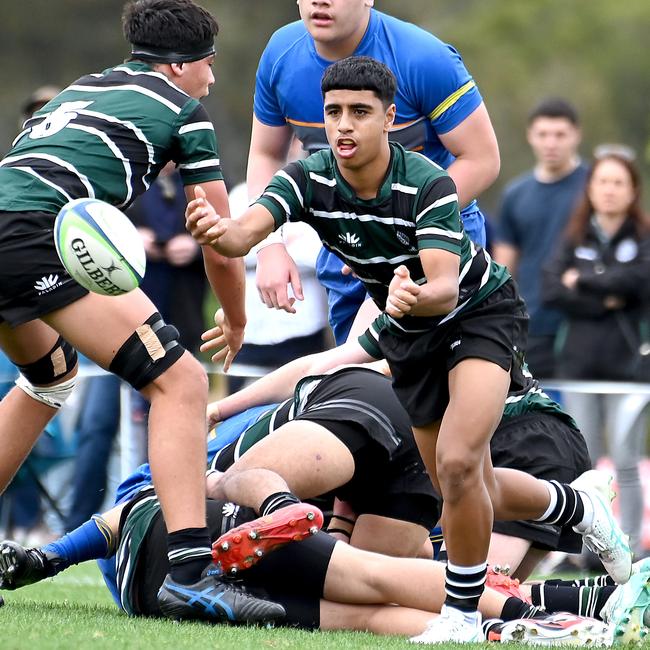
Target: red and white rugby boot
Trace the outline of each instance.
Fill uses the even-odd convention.
[[[304,503],[296,503],[240,525],[221,535],[212,545],[213,560],[220,565],[224,573],[233,574],[240,570],[250,568],[268,553],[291,542],[303,540],[319,531],[323,524],[323,513],[314,506]]]

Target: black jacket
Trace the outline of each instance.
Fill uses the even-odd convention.
[[[650,303],[650,236],[639,237],[631,220],[626,221],[612,238],[608,240],[592,219],[583,243],[576,245],[564,240],[556,256],[545,268],[543,273],[542,296],[545,303],[562,311],[565,317],[556,344],[559,377],[572,379],[615,380],[631,380],[644,379],[639,376],[639,346],[644,342],[648,321],[648,307]],[[561,281],[562,273],[573,267],[580,273],[575,289],[569,290]],[[616,297],[622,304],[617,308],[608,308],[605,303],[607,297]]]

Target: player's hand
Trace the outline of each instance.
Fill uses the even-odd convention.
[[[394,318],[400,318],[409,313],[416,304],[421,290],[419,286],[411,279],[410,274],[406,266],[400,265],[394,271],[394,276],[390,283],[388,297],[387,297],[385,310],[387,314]]]
[[[297,266],[282,243],[267,245],[257,253],[256,282],[261,301],[268,307],[283,310],[289,313],[295,313],[294,303],[296,299],[303,300],[302,284]],[[295,297],[289,297],[288,286],[290,284]]]
[[[219,406],[219,400],[217,400],[208,404],[206,412],[206,417],[207,427],[209,431],[220,422],[221,422],[221,418]]]
[[[214,317],[215,327],[203,333],[200,337],[204,342],[199,349],[203,352],[210,352],[217,350],[211,357],[212,362],[216,363],[223,360],[224,364],[223,371],[227,373],[236,355],[239,351],[243,343],[244,335],[244,327],[231,327],[225,317],[224,311],[220,308],[216,312]]]
[[[349,265],[345,264],[344,263],[341,269],[341,274],[345,276],[351,275],[353,277],[358,279],[357,276]]]
[[[185,221],[186,228],[197,242],[202,245],[210,245],[214,243],[226,232],[229,219],[222,219],[216,212],[213,207],[207,200],[205,192],[202,187],[197,185],[194,189],[195,198],[187,204],[185,213],[186,223]]]
[[[578,270],[574,268],[568,268],[562,275],[561,280],[565,287],[570,290],[574,290],[578,281],[580,274]]]
[[[159,245],[156,242],[156,237],[155,233],[151,228],[143,227],[138,227],[137,229],[142,241],[145,250],[145,254],[148,261],[158,261],[164,258]]]

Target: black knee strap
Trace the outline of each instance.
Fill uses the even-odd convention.
[[[50,384],[59,378],[64,376],[74,368],[77,362],[77,352],[63,337],[59,337],[56,343],[48,353],[36,361],[25,365],[16,364],[23,376],[32,384],[37,386]]]
[[[126,381],[138,390],[149,384],[175,363],[183,354],[185,350],[178,342],[179,332],[174,326],[165,324],[160,314],[156,312],[128,338],[118,351],[109,367],[110,371]]]

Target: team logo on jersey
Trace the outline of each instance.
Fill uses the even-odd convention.
[[[339,239],[344,243],[354,248],[358,248],[361,247],[362,243],[359,236],[355,233],[345,232],[347,233],[342,233],[338,235]]]
[[[450,351],[452,351],[457,347],[461,345],[461,339],[457,339],[451,343],[449,347]]]
[[[51,274],[48,276],[44,276],[39,280],[35,282],[34,287],[35,290],[38,291],[38,295],[42,295],[50,292],[63,284],[64,283],[59,281],[59,276],[56,274]]]
[[[397,231],[396,236],[397,238],[404,246],[409,247],[411,246],[411,242],[410,239],[407,234],[404,233],[400,231]]]

